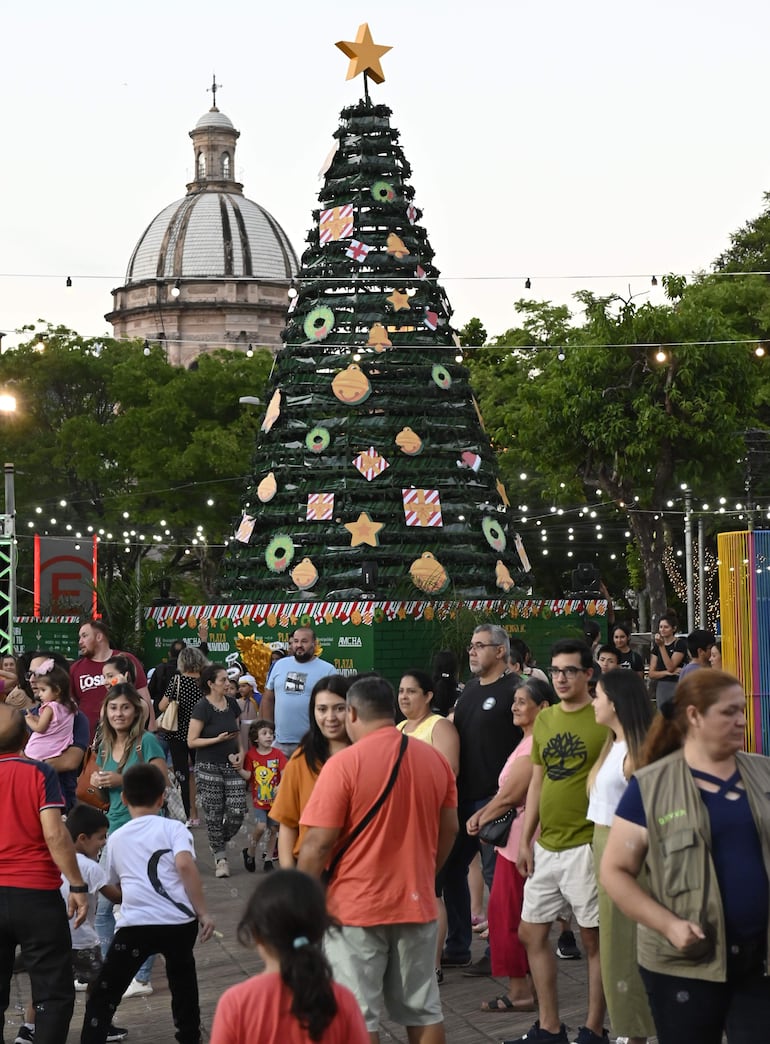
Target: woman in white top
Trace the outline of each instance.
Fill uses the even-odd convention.
[[[595,823],[593,845],[597,877],[608,834],[616,809],[630,776],[638,766],[641,748],[653,717],[651,702],[644,683],[635,672],[618,668],[603,674],[597,682],[594,709],[597,722],[612,730],[606,743],[588,778],[589,802],[587,818]],[[603,986],[614,1034],[625,1036],[630,1044],[645,1044],[647,1037],[654,1035],[655,1028],[636,960],[636,925],[622,914],[599,883],[600,939],[600,954]]]

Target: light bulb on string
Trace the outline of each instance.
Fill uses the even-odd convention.
[[[173,286],[171,290],[171,294],[174,298],[178,298],[181,293],[181,286],[180,279],[177,279]]]
[[[654,274],[651,278],[651,285],[654,287],[658,285],[658,280],[657,278]]]
[[[531,278],[527,277],[524,285],[526,290],[527,289],[531,289]]]
[[[73,284],[72,283],[72,278],[68,275],[66,279],[66,284],[65,284],[67,288],[71,288]]]
[[[298,297],[298,291],[295,284],[294,280],[292,280],[291,284],[287,292],[287,296],[292,299]]]
[[[762,343],[758,343],[754,351],[755,356],[760,358],[764,357],[766,353],[766,349]]]
[[[149,341],[145,339],[143,347],[143,353],[145,357],[150,356],[151,352]]]
[[[659,363],[663,363],[667,361],[668,356],[662,345],[658,350],[655,355],[655,360]]]
[[[248,347],[245,354],[248,358],[252,358],[254,354],[253,347],[251,343],[249,343]]]

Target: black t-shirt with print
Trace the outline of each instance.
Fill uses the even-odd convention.
[[[458,778],[458,792],[460,802],[478,801],[493,796],[498,788],[498,777],[506,761],[522,738],[522,731],[512,723],[512,704],[515,691],[522,683],[519,674],[510,673],[485,686],[476,677],[467,683],[456,705],[454,723],[460,737],[460,772]]]

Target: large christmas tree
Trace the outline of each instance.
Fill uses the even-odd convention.
[[[338,44],[352,60],[349,76],[364,72],[365,98],[343,111],[305,250],[283,337],[286,345],[277,356],[240,526],[225,566],[225,591],[232,600],[258,602],[356,597],[361,591],[387,598],[442,594],[446,597],[475,598],[511,594],[526,581],[509,517],[508,501],[469,381],[447,300],[409,180],[411,172],[386,106],[370,102],[366,77],[382,82],[379,56],[387,49],[373,44],[367,25],[361,27],[356,42]]]

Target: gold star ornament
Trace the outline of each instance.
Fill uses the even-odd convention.
[[[379,533],[385,524],[371,519],[367,512],[361,512],[357,521],[344,524],[344,527],[351,533],[351,548],[365,544],[375,547],[379,545]]]
[[[369,76],[375,83],[381,84],[385,79],[379,59],[392,48],[388,46],[376,45],[373,40],[367,23],[363,23],[359,28],[355,41],[340,41],[335,44],[347,57],[351,59],[346,78],[351,79],[362,73]]]
[[[398,311],[402,309],[410,310],[409,298],[407,294],[396,289],[395,288],[391,295],[386,299],[393,307],[394,311]]]

